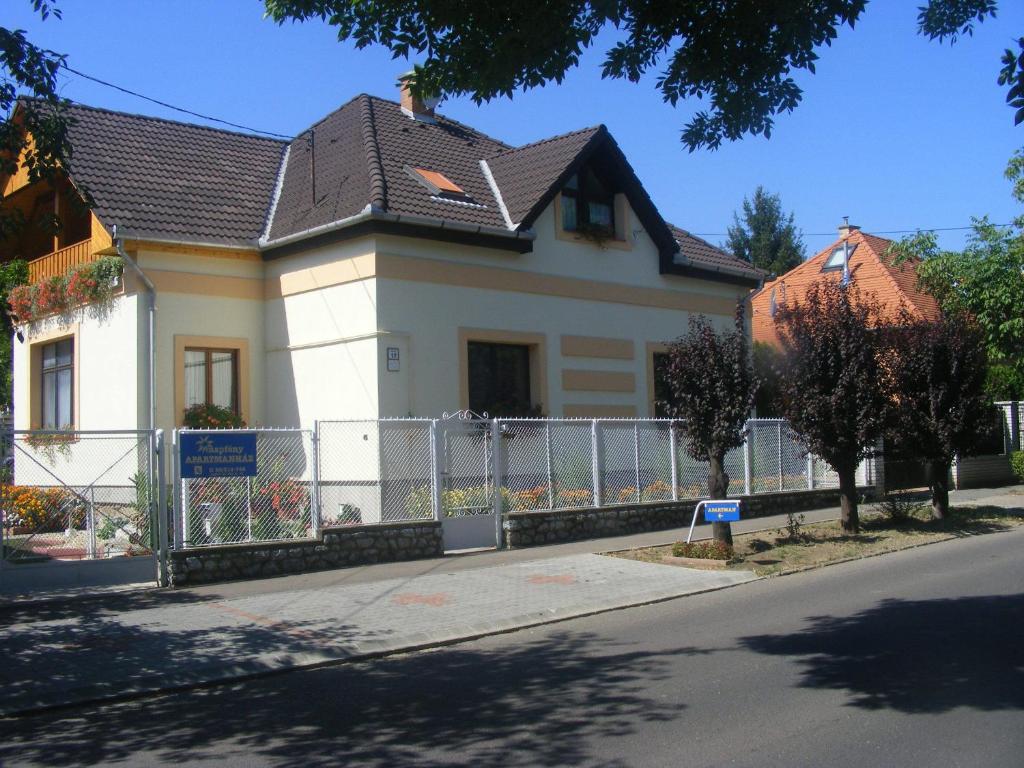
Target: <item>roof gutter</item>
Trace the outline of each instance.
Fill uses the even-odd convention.
[[[744,278],[757,283],[758,288],[762,287],[764,283],[764,274],[755,274],[750,271],[739,268],[730,267],[726,265],[712,265],[704,263],[697,263],[680,254],[678,259],[672,261],[675,265],[705,272],[719,273],[732,276]]]
[[[371,221],[405,224],[459,232],[497,237],[512,240],[534,241],[537,235],[531,230],[511,230],[483,225],[468,224],[432,217],[409,214],[394,214],[368,205],[357,214],[332,222],[271,240],[260,240],[259,245],[260,250],[267,250]]]

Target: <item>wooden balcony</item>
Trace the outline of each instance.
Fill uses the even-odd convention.
[[[29,281],[33,283],[51,277],[64,275],[69,268],[98,259],[99,255],[93,253],[93,242],[90,238],[60,249],[30,261],[28,265],[29,273]]]

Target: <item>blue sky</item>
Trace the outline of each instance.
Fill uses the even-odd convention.
[[[661,101],[650,77],[639,85],[600,79],[601,42],[563,82],[476,107],[469,99],[448,100],[439,111],[512,144],[525,143],[597,123],[606,123],[666,218],[718,244],[742,201],[759,184],[781,195],[785,209],[793,211],[811,252],[827,246],[843,214],[869,232],[968,225],[972,215],[987,214],[999,224],[1020,213],[1001,174],[1012,151],[1024,145],[1024,125],[1016,129],[997,79],[1001,52],[1024,32],[1024,3],[1001,0],[1001,14],[952,47],[925,40],[915,33],[917,0],[875,0],[855,30],[844,29],[833,47],[822,50],[817,75],[800,75],[805,100],[793,114],[779,117],[772,138],[750,137],[712,152],[687,153],[678,139],[682,126],[699,105],[689,102],[674,109]],[[263,18],[260,0],[141,2],[105,0],[60,0],[63,20],[38,21],[27,0],[5,0],[5,24],[27,29],[35,42],[67,54],[71,67],[173,104],[264,130],[293,135],[360,92],[396,99],[395,77],[408,67],[381,48],[357,51],[320,23],[278,26]],[[201,122],[68,74],[63,80],[63,96],[96,106]],[[964,233],[941,233],[940,242],[951,249],[963,246]]]

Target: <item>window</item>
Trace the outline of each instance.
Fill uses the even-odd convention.
[[[471,410],[481,414],[485,412],[492,417],[526,416],[532,412],[533,406],[531,388],[530,345],[468,341],[468,403]]]
[[[844,263],[844,245],[838,245],[833,250],[827,261],[822,268],[822,271],[839,270],[843,269]],[[850,244],[848,250],[848,254],[851,259],[856,248],[856,244]]]
[[[44,345],[41,349],[41,425],[43,429],[57,430],[71,428],[74,423],[73,395],[74,369],[74,338],[68,338]]]
[[[654,418],[670,418],[671,416],[665,404],[672,402],[672,392],[668,380],[668,371],[669,355],[665,352],[652,352],[653,395],[654,399],[652,410]]]
[[[186,347],[184,353],[184,379],[185,409],[198,404],[215,405],[227,408],[239,414],[238,375],[238,351],[233,349],[218,349]]]
[[[611,236],[615,234],[614,205],[614,194],[597,177],[591,169],[585,169],[570,177],[562,191],[561,207],[562,211],[562,229],[570,232],[590,230],[602,231]]]

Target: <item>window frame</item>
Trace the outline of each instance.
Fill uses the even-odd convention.
[[[238,406],[238,414],[244,422],[251,423],[250,408],[250,369],[249,339],[244,337],[195,336],[174,334],[174,366],[173,370],[174,404],[173,418],[176,425],[182,426],[185,412],[185,348],[210,348],[215,350],[236,352],[236,395]]]
[[[218,353],[230,354],[232,366],[231,395],[230,411],[241,417],[239,349],[232,347],[221,347],[195,346],[185,345],[184,350],[186,358],[189,352],[203,352],[205,369],[204,382],[205,397],[204,404],[208,406],[212,405],[213,381],[213,354]],[[188,403],[188,383],[186,378],[184,383],[186,408],[190,407]],[[185,365],[189,365],[186,360]]]
[[[40,357],[38,382],[39,404],[39,424],[42,429],[58,431],[74,428],[77,412],[75,405],[76,340],[73,335],[60,338],[38,344]],[[66,424],[60,424],[58,418],[60,410],[60,372],[69,371],[68,381],[67,404],[69,419]],[[45,390],[47,377],[52,377],[55,392],[53,414],[46,413]],[[65,342],[70,344],[69,362],[60,365],[57,347]],[[55,364],[51,368],[46,368],[46,349],[54,347]],[[53,418],[53,424],[47,424],[47,419],[51,414]]]
[[[544,333],[460,327],[458,330],[459,408],[465,410],[469,409],[469,342],[477,342],[524,346],[528,348],[529,373],[530,407],[548,409],[552,408],[548,396],[547,367],[547,339]]]
[[[561,208],[559,225],[564,232],[579,233],[581,222],[585,230],[591,226],[598,227],[590,222],[590,204],[595,203],[607,206],[609,213],[609,221],[607,226],[601,226],[609,238],[617,237],[616,218],[616,192],[605,181],[598,177],[592,167],[584,166],[576,171],[562,188],[560,193],[563,201]],[[574,226],[566,227],[564,200],[573,199],[576,213]],[[588,176],[593,176],[596,183],[602,185],[606,191],[606,197],[593,195],[589,189]],[[575,188],[569,185],[575,179]]]
[[[482,414],[486,412],[493,417],[512,417],[524,415],[532,409],[534,401],[531,384],[531,364],[530,345],[523,344],[488,341],[469,340],[467,344],[469,409]],[[474,347],[488,353],[489,380],[498,381],[505,381],[511,384],[510,390],[523,390],[508,393],[510,402],[517,401],[510,412],[505,413],[492,404],[474,402],[473,384],[478,379],[474,375]],[[488,384],[488,400],[501,401],[500,385]],[[509,375],[500,365],[513,359],[517,368]],[[520,365],[524,366],[522,370],[517,369]]]

